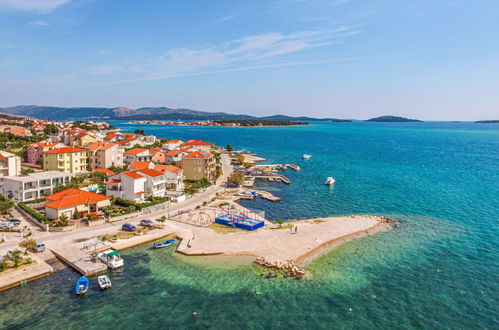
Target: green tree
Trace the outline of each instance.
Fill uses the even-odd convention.
[[[37,245],[35,240],[33,239],[25,239],[19,245],[21,248],[25,248],[25,254],[27,254],[28,250],[32,250],[36,248]]]
[[[135,134],[144,135],[145,133],[144,129],[136,129],[134,132]]]
[[[236,160],[237,158],[237,163],[241,165],[244,163],[244,159],[245,159],[243,155],[239,154],[238,153]]]
[[[164,223],[167,219],[166,216],[163,216],[155,220],[160,223],[161,223],[161,227],[164,227]]]
[[[242,172],[236,171],[230,174],[228,178],[228,182],[240,185],[244,182],[244,176]]]
[[[44,134],[48,135],[57,134],[59,132],[59,128],[53,124],[49,124],[45,126],[44,130]]]
[[[231,145],[229,143],[226,147],[226,150],[230,152],[234,150],[233,149]]]
[[[12,256],[14,263],[14,268],[17,268],[22,260],[21,251],[17,250],[15,250],[12,252]]]

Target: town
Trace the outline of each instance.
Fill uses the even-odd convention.
[[[93,276],[123,266],[122,250],[149,242],[168,239],[153,246],[159,248],[170,246],[180,239],[175,251],[187,255],[250,255],[255,257],[255,263],[300,279],[305,273],[297,263],[336,239],[361,231],[368,233],[384,229],[394,222],[384,217],[362,216],[303,220],[288,224],[276,223],[266,220],[264,211],[250,210],[235,202],[241,199],[262,198],[276,203],[281,199],[267,191],[252,189],[256,179],[290,185],[291,180],[278,171],[289,169],[300,172],[300,166],[292,164],[256,164],[265,160],[246,150],[235,151],[229,143],[226,147],[217,146],[210,142],[197,139],[186,140],[158,138],[138,128],[131,132],[124,132],[104,121],[48,121],[32,118],[0,115],[0,235],[0,291],[54,272],[50,263],[57,258],[85,276]],[[300,235],[290,236],[289,231],[296,234],[300,225]]]

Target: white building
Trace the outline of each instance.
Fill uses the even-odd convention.
[[[163,173],[164,172],[166,189],[169,190],[179,191],[183,191],[184,187],[184,178],[183,171],[181,168],[171,165],[155,165],[154,169]]]
[[[161,172],[153,169],[143,168],[144,169],[123,172],[109,177],[106,188],[106,196],[118,197],[137,202],[142,202],[149,197],[164,197],[166,190],[166,180],[165,175]]]
[[[27,175],[23,175],[4,177],[3,189],[2,193],[9,198],[19,201],[31,201],[49,195],[53,194],[55,187],[60,184],[65,184],[70,182],[71,178],[75,176],[75,174],[56,171],[47,171],[45,172],[41,172],[31,173]]]
[[[131,163],[139,161],[139,162],[146,161],[152,161],[153,155],[148,149],[140,148],[134,148],[130,150],[129,150],[124,153],[124,162],[126,165],[130,165]]]
[[[21,157],[6,151],[0,150],[0,177],[12,176],[19,175],[21,170]]]

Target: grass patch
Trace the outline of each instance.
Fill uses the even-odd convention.
[[[239,231],[239,230],[230,226],[225,225],[216,223],[204,227],[207,228],[212,229],[215,233],[220,234],[226,234],[233,233]]]

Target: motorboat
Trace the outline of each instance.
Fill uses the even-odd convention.
[[[325,182],[326,185],[333,185],[335,183],[335,179],[331,177],[328,177]]]
[[[171,239],[160,243],[155,243],[154,246],[156,249],[167,247],[171,245],[175,242],[175,239]]]
[[[102,276],[98,276],[98,284],[101,290],[104,290],[111,287],[112,285],[111,281],[107,275],[100,275]]]
[[[302,157],[302,159],[307,160],[305,159],[309,159],[313,156],[307,154],[303,154]]]
[[[116,269],[124,266],[124,262],[121,256],[119,251],[108,250],[103,252],[99,254],[98,258],[111,269]]]
[[[86,277],[84,276],[79,278],[75,286],[75,293],[78,295],[83,295],[87,293],[89,285],[89,279]]]

